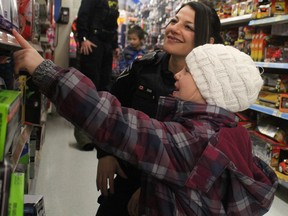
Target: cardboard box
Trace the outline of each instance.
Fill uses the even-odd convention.
[[[252,143],[252,153],[261,159],[269,165],[273,167],[278,167],[279,162],[280,152],[283,150],[288,150],[288,146],[286,146],[275,141],[263,135],[256,131],[251,130],[253,131],[250,131],[250,135]]]
[[[8,216],[22,216],[24,211],[24,185],[25,177],[24,173],[17,172],[13,172],[11,177],[11,181],[9,199],[9,203]]]
[[[24,216],[45,216],[44,199],[42,195],[24,195]]]
[[[26,73],[28,72],[21,72],[21,73],[18,79],[19,86],[18,87],[21,92],[22,98],[22,111],[21,120],[23,124],[37,126],[42,126],[43,122],[42,116],[46,113],[48,100],[43,94],[41,94],[38,88],[33,82],[31,76]]]
[[[7,31],[11,31],[12,26],[11,13],[11,8],[10,4],[11,4],[10,0],[0,0],[1,3],[0,4],[1,5],[0,10],[0,28],[3,29]]]
[[[33,20],[33,5],[34,1],[32,0],[17,0],[18,7],[19,25],[21,35],[27,40],[31,40],[32,38]]]
[[[24,146],[20,157],[18,163],[16,167],[16,171],[19,172],[25,173],[25,178],[24,191],[25,193],[29,193],[30,185],[29,186],[30,172],[29,174],[30,168],[30,157],[29,155],[30,151],[30,147],[29,149],[30,143],[28,142],[26,142]]]
[[[20,105],[21,104],[20,97],[20,93],[19,91],[7,90],[0,90],[0,161],[2,161],[4,157],[4,156],[8,151],[12,144],[14,139],[20,132],[20,110],[21,112]]]
[[[10,163],[6,160],[4,158],[4,161],[0,163],[0,216],[6,216],[8,213],[8,208],[10,188],[11,178],[12,171],[12,167]]]

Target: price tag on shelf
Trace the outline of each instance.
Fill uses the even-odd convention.
[[[283,112],[279,112],[281,111],[274,109],[276,110],[274,110],[272,115],[277,117],[281,117],[282,113]]]

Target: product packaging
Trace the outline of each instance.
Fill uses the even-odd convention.
[[[4,157],[5,154],[7,153],[13,142],[14,138],[18,136],[20,131],[20,106],[21,103],[20,98],[20,92],[12,90],[0,90],[0,161],[2,161]]]
[[[28,195],[24,195],[24,216],[45,216],[44,199],[42,195],[34,195],[26,194]]]
[[[18,216],[23,215],[24,209],[24,179],[25,177],[24,173],[17,172],[13,172],[11,176],[11,181],[9,199],[9,203],[8,216]]]
[[[8,205],[10,189],[11,176],[12,172],[12,167],[10,163],[5,159],[0,164],[0,216],[6,216],[8,213]]]

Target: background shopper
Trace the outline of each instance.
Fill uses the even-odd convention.
[[[121,72],[127,67],[137,58],[139,58],[143,56],[147,51],[144,44],[145,36],[145,31],[138,25],[134,25],[127,31],[128,44],[123,50],[121,53],[119,61],[119,71]]]

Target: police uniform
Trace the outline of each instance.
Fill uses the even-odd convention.
[[[80,54],[77,55],[77,68],[84,74],[94,83],[98,91],[105,91],[110,89],[112,82],[112,70],[113,50],[118,47],[118,27],[117,20],[119,15],[118,6],[118,0],[82,0],[78,13],[76,24],[77,34],[77,39],[80,45],[84,40],[88,40],[95,44],[98,47],[91,47],[93,52],[88,55]],[[91,140],[82,129],[75,127],[74,136],[80,149],[85,150],[94,150],[94,145]]]
[[[144,112],[151,117],[155,117],[157,112],[158,100],[160,96],[167,96],[173,93],[175,80],[173,73],[168,70],[169,55],[163,52],[157,51],[146,54],[141,58],[134,61],[118,78],[110,92],[116,96],[123,106],[130,107]],[[133,194],[140,186],[141,174],[138,169],[123,161],[118,159],[119,164],[129,179],[123,179],[118,174],[114,182],[115,190],[114,194],[107,197],[101,195],[98,200],[100,206],[96,215],[99,216],[114,216],[125,216],[129,215],[127,209],[128,202]],[[97,157],[100,158],[108,155],[108,154],[97,148]]]
[[[97,90],[109,90],[110,81],[112,72],[112,67],[113,49],[116,49],[118,46],[118,31],[117,33],[118,27],[117,20],[119,15],[118,6],[118,0],[82,0],[78,13],[77,20],[77,35],[79,43],[85,40],[88,40],[95,44],[98,47],[92,47],[92,53],[88,55],[81,54],[80,59],[80,71],[90,78],[97,87]]]

